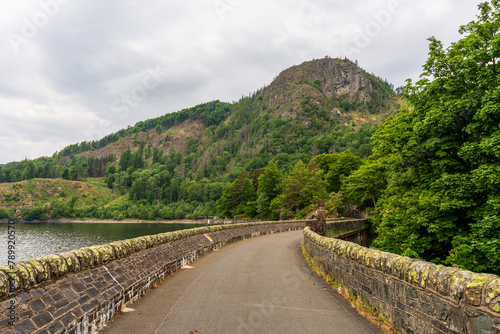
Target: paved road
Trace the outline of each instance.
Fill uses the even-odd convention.
[[[136,311],[120,315],[102,330],[102,334],[123,334],[127,333],[156,334],[164,333],[181,334],[251,334],[279,334],[286,333],[309,334],[335,333],[350,334],[381,333],[378,329],[356,313],[345,300],[334,292],[306,266],[299,249],[302,238],[302,230],[259,237],[232,244],[209,254],[192,263],[191,267],[180,270],[131,306]]]

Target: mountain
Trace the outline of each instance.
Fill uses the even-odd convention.
[[[279,110],[281,114],[292,117],[302,111],[304,103],[300,103],[307,97],[310,102],[319,108],[324,107],[332,107],[329,111],[341,116],[343,111],[355,110],[373,113],[385,113],[395,108],[393,89],[390,84],[366,72],[355,64],[348,60],[326,58],[307,62],[290,68],[282,72],[264,91],[268,98],[268,105]],[[339,107],[334,106],[335,102],[339,102]]]
[[[9,164],[0,168],[0,182],[16,182],[38,178],[57,178],[70,181],[84,181],[98,178],[98,182],[105,182],[115,195],[125,196],[126,200],[110,205],[101,204],[102,209],[93,213],[94,218],[116,218],[116,212],[121,212],[122,218],[178,218],[215,215],[218,201],[227,187],[243,173],[249,177],[257,192],[258,176],[273,162],[286,175],[300,161],[306,164],[314,157],[323,154],[340,154],[346,152],[365,158],[371,154],[371,135],[386,117],[397,112],[401,102],[389,83],[365,71],[356,64],[346,59],[325,58],[302,63],[285,70],[276,77],[271,84],[232,104],[214,101],[144,121],[95,141],[70,145],[52,156]],[[47,217],[56,218],[47,203],[38,205],[45,210]]]
[[[344,126],[346,131],[350,132],[349,126],[356,127],[377,124],[384,118],[398,110],[401,103],[394,93],[390,84],[368,73],[349,60],[325,58],[306,62],[290,68],[279,74],[270,85],[256,92],[251,96],[242,98],[238,103],[232,105],[215,101],[139,123],[133,127],[108,136],[97,143],[82,143],[66,147],[61,153],[66,163],[74,153],[84,154],[88,158],[100,158],[113,154],[117,159],[128,147],[137,147],[139,142],[145,142],[145,146],[158,147],[165,152],[169,152],[172,147],[185,154],[189,149],[190,140],[196,140],[200,143],[210,144],[226,130],[220,123],[231,124],[231,131],[240,130],[240,118],[256,118],[268,114],[271,118],[276,116],[310,127],[313,119],[319,118],[335,120]],[[162,131],[153,131],[159,124]],[[249,110],[251,115],[246,115]]]

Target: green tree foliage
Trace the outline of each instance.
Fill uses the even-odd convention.
[[[287,214],[297,214],[300,216],[305,216],[305,210],[309,205],[317,203],[318,200],[324,200],[328,198],[323,179],[321,178],[319,166],[313,161],[307,166],[300,160],[293,168],[290,173],[286,178],[283,193],[279,198],[279,203],[281,210]]]
[[[341,191],[346,201],[352,204],[358,205],[359,210],[368,207],[375,207],[377,201],[380,196],[387,185],[386,177],[387,165],[384,164],[382,160],[369,160],[358,169],[351,174],[342,182]]]
[[[272,212],[271,205],[272,201],[276,198],[282,193],[283,185],[283,172],[279,170],[276,163],[270,163],[269,165],[258,179],[257,200],[257,210],[260,218],[275,218],[276,214]]]
[[[255,191],[247,171],[243,170],[238,176],[234,182],[227,185],[224,190],[221,197],[217,202],[217,211],[220,216],[232,218],[237,215],[244,214],[251,216],[255,214]]]
[[[106,176],[105,181],[108,187],[108,188],[112,189],[113,188],[113,184],[115,181],[115,175],[117,171],[115,165],[111,162],[107,164],[106,169]]]
[[[414,107],[413,113],[398,115],[381,133],[376,144],[391,152],[391,167],[389,171],[388,186],[377,204],[376,219],[379,235],[375,242],[376,246],[385,250],[472,270],[500,274],[500,128],[500,79],[497,61],[500,55],[500,41],[498,33],[500,25],[500,4],[498,0],[479,4],[480,13],[478,19],[460,28],[460,32],[464,37],[447,48],[434,38],[430,38],[430,51],[421,80],[414,85],[409,80],[405,93]]]
[[[127,170],[132,163],[132,153],[130,149],[126,149],[122,154],[119,162],[119,166],[121,170]]]
[[[264,88],[231,104],[214,101],[144,121],[95,141],[70,145],[51,157],[20,161],[0,167],[0,182],[16,182],[33,178],[62,178],[77,181],[89,181],[96,185],[106,185],[113,190],[115,196],[122,195],[121,199],[103,207],[98,205],[83,205],[80,200],[71,208],[68,203],[54,203],[47,215],[51,217],[84,217],[106,219],[136,218],[141,219],[168,219],[216,215],[218,205],[227,216],[244,215],[251,217],[277,217],[280,210],[284,179],[299,162],[312,168],[310,161],[313,156],[335,153],[335,159],[349,151],[355,156],[368,157],[372,151],[370,136],[378,126],[364,125],[354,128],[342,122],[330,110],[338,107],[344,97],[325,97],[321,81],[304,78],[303,83],[315,87],[314,97],[303,95],[300,101],[290,101],[290,109],[296,103],[300,107],[296,117],[288,117],[276,106],[272,107],[270,98]],[[326,183],[320,180],[327,176],[332,163],[320,164],[321,171],[309,172],[312,182],[305,181],[298,207],[292,206],[290,215],[303,216],[318,196],[326,198],[322,193],[325,185],[338,190],[348,172],[332,165],[331,179]],[[348,105],[351,110],[359,108],[361,104],[356,101]],[[112,155],[101,156],[105,152],[123,152],[120,157]],[[189,130],[201,131],[194,137]],[[334,202],[336,206],[341,198],[339,193]],[[184,130],[188,136],[180,142]],[[318,181],[323,185],[316,189]],[[163,141],[158,136],[165,136]]]
[[[343,180],[347,177],[354,171],[355,171],[362,165],[363,161],[360,157],[353,154],[349,151],[345,153],[339,154],[323,154],[316,157],[312,160],[320,167],[327,183],[325,188],[329,192],[338,192],[342,186]]]
[[[153,164],[158,163],[162,163],[162,154],[160,150],[155,146],[153,149],[152,165]]]

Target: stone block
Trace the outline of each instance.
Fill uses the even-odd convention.
[[[124,249],[123,243],[120,241],[116,241],[108,244],[109,246],[113,248],[114,257],[117,259],[121,258],[129,254],[125,254]]]
[[[9,277],[7,273],[5,271],[1,270],[0,271],[0,299],[7,297],[10,287],[9,281]]]
[[[0,271],[5,273],[8,277],[9,283],[9,288],[14,290],[18,290],[23,289],[27,286],[24,285],[26,284],[24,278],[23,280],[23,275],[27,275],[27,273],[22,273],[18,267],[14,265],[15,266],[2,266],[0,267]]]
[[[406,273],[405,279],[408,283],[416,285],[421,288],[426,288],[430,272],[436,267],[434,264],[426,262],[420,261],[414,261],[409,267]]]
[[[429,279],[429,283],[431,284],[432,288],[436,290],[440,294],[444,296],[449,296],[449,288],[452,281],[453,275],[459,271],[460,269],[441,266],[437,266],[435,269],[436,271],[431,272]]]
[[[347,254],[350,260],[356,261],[358,252],[360,250],[365,247],[352,243],[349,244],[348,252]]]
[[[80,271],[81,267],[80,262],[77,256],[73,253],[68,251],[69,252],[64,252],[57,255],[61,256],[65,260],[68,266],[68,272],[73,272],[75,273]]]
[[[403,280],[404,280],[411,264],[418,260],[414,260],[407,257],[399,256],[395,256],[387,259],[386,264],[388,271],[388,273],[394,276]]]
[[[123,252],[127,254],[127,257],[130,253],[131,255],[134,251],[134,247],[132,241],[131,243],[131,239],[127,239],[129,240],[122,240],[121,242],[124,248],[123,247]]]
[[[451,327],[461,333],[466,333],[467,328],[466,327],[466,315],[463,309],[458,307],[450,307],[450,323]]]
[[[407,304],[408,300],[408,295],[407,288],[405,284],[399,282],[395,282],[394,287],[395,298],[399,301],[403,303],[403,304]]]
[[[465,293],[466,299],[466,303],[470,305],[477,306],[482,306],[483,292],[484,287],[488,285],[491,282],[499,277],[493,275],[487,274],[476,274],[474,273],[470,279],[466,283]]]
[[[39,283],[46,281],[50,279],[50,267],[46,259],[44,258],[38,258],[28,261],[36,270],[36,282]]]
[[[357,263],[365,265],[365,261],[366,253],[367,255],[369,249],[365,247],[361,247],[357,252],[357,256],[355,260]]]
[[[102,245],[96,246],[95,245],[95,250],[96,248],[99,252],[101,257],[101,263],[106,263],[114,259],[115,259],[115,254],[114,249],[111,245],[107,244]]]
[[[35,267],[31,265],[28,261],[24,261],[17,264],[15,266],[22,270],[18,270],[23,273],[23,279],[25,280],[26,288],[30,288],[36,284],[37,271],[36,271]]]
[[[465,292],[468,282],[472,277],[474,273],[466,271],[458,270],[451,278],[449,288],[449,295],[459,303],[465,296]]]
[[[73,250],[69,251],[69,252],[74,254],[77,258],[80,264],[80,269],[82,270],[90,268],[94,266],[95,262],[95,258],[93,252],[92,252],[85,248],[81,248],[77,250]]]
[[[470,307],[467,307],[466,311],[467,323],[467,334],[496,334],[493,322],[486,314]]]
[[[489,309],[496,313],[500,315],[500,278],[497,278],[493,280],[487,285],[485,292],[485,302]],[[499,321],[498,325],[500,328],[500,319]]]
[[[13,328],[17,334],[30,334],[34,333],[37,329],[37,328],[30,318],[16,323],[13,327]]]
[[[58,255],[50,255],[45,257],[49,266],[50,270],[50,278],[52,279],[56,278],[61,277],[67,274],[69,269],[65,259]]]
[[[145,241],[146,247],[147,248],[151,248],[155,246],[154,240],[153,240],[152,236],[148,236],[150,235],[141,237]]]
[[[382,270],[382,261],[384,261],[385,263],[384,253],[378,250],[372,249],[368,249],[368,250],[365,257],[365,262],[364,264],[368,267],[378,270]]]
[[[38,314],[32,318],[33,322],[35,323],[38,328],[40,328],[50,323],[53,319],[52,315],[46,311],[39,314]]]
[[[145,239],[142,237],[137,237],[139,238],[130,239],[131,243],[132,242],[134,249],[135,252],[141,251],[147,248],[147,244]]]
[[[439,300],[435,299],[433,303],[434,305],[435,317],[442,322],[445,323],[448,319],[450,315],[450,310],[447,304]]]

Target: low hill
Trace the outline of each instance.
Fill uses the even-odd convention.
[[[33,179],[14,183],[4,183],[0,184],[0,218],[18,217],[22,216],[28,220],[37,219],[45,219],[65,217],[69,218],[69,211],[96,210],[117,199],[118,196],[112,193],[112,191],[103,185],[95,185],[88,182],[73,181],[58,179]],[[37,210],[41,208],[45,210]]]

